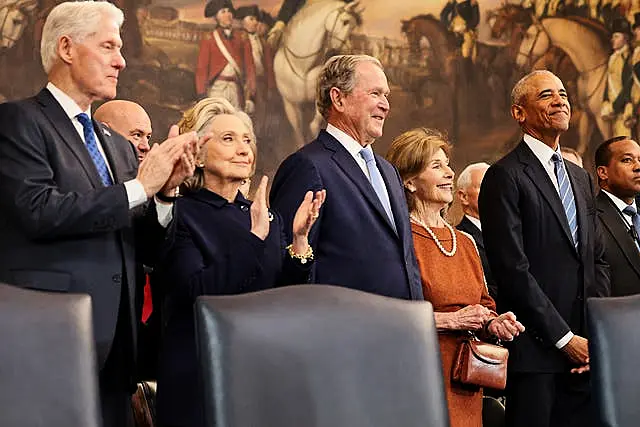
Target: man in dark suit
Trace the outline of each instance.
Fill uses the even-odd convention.
[[[374,154],[370,145],[382,134],[384,122],[389,112],[387,80],[379,60],[365,55],[342,55],[330,58],[324,66],[318,80],[316,105],[328,124],[327,129],[320,132],[317,139],[290,156],[282,163],[275,176],[270,195],[271,206],[283,216],[286,230],[290,230],[296,210],[306,192],[326,189],[327,195],[319,217],[310,233],[310,242],[316,258],[311,283],[333,284],[391,297],[423,300],[420,276],[415,257],[407,207],[400,177],[396,169],[383,158]]]
[[[597,215],[602,225],[605,244],[605,259],[611,267],[611,296],[622,296],[640,293],[640,236],[640,222],[637,198],[640,194],[640,145],[624,135],[610,139],[601,144],[596,151],[595,158],[596,169],[600,191],[596,198]]]
[[[479,202],[484,242],[489,262],[499,290],[500,311],[514,311],[528,330],[510,345],[509,378],[506,391],[507,401],[507,425],[516,427],[577,426],[591,426],[595,418],[590,409],[590,399],[585,312],[585,300],[590,297],[609,295],[609,268],[603,257],[604,250],[595,213],[595,204],[590,177],[583,169],[569,162],[562,161],[559,148],[559,138],[569,127],[570,107],[566,91],[561,81],[549,71],[535,71],[521,79],[513,88],[511,114],[523,130],[523,140],[516,148],[488,169],[482,183]]]
[[[109,2],[65,2],[51,10],[43,29],[42,61],[49,81],[45,89],[32,98],[0,105],[0,234],[0,280],[18,286],[56,292],[87,293],[93,298],[93,328],[98,358],[100,394],[105,426],[125,426],[131,423],[130,400],[137,334],[133,298],[135,294],[136,244],[145,244],[142,254],[150,255],[165,236],[164,229],[172,219],[172,203],[167,203],[175,194],[175,187],[194,172],[193,151],[197,149],[197,138],[194,133],[171,138],[149,152],[139,169],[135,151],[127,140],[92,119],[90,107],[93,101],[115,97],[118,74],[126,65],[120,51],[122,45],[119,30],[123,20],[123,13]]]
[[[467,166],[460,174],[457,181],[457,196],[460,202],[464,215],[461,221],[456,228],[467,233],[472,236],[476,244],[483,268],[488,291],[493,298],[497,300],[497,285],[493,279],[486,255],[482,234],[482,227],[479,215],[478,202],[478,198],[482,181],[487,169],[489,165],[485,163],[475,163]]]

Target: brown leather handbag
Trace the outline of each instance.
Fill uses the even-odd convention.
[[[503,390],[506,386],[508,353],[508,349],[501,346],[481,341],[471,332],[470,336],[461,342],[454,362],[452,374],[452,379],[460,383]]]

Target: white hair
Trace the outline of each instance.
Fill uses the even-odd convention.
[[[106,1],[89,1],[70,1],[61,3],[52,9],[47,18],[43,28],[40,48],[41,52],[41,59],[44,70],[48,74],[58,58],[58,43],[61,36],[68,36],[78,43],[82,43],[85,38],[94,34],[101,21],[107,18],[113,19],[120,28],[124,20],[124,15],[122,11],[112,4]]]
[[[490,165],[484,162],[480,162],[478,163],[474,163],[469,165],[462,171],[458,177],[457,184],[457,188],[464,190],[468,189],[472,182],[472,172],[476,170],[485,169],[489,169]]]
[[[546,70],[534,70],[520,79],[514,86],[511,93],[511,101],[512,105],[522,105],[525,96],[526,96],[529,89],[529,80],[534,77],[542,75],[549,75],[553,76],[557,78],[557,76],[550,71]]]

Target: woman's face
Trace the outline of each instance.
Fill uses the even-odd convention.
[[[209,130],[212,135],[206,146],[206,157],[204,161],[206,175],[213,177],[225,182],[232,182],[246,180],[251,174],[254,161],[254,154],[251,147],[252,139],[250,131],[241,119],[233,115],[225,114],[216,117],[211,124]]]
[[[414,195],[420,201],[444,207],[453,201],[453,185],[454,173],[449,166],[449,160],[444,151],[440,148],[429,161],[426,168],[416,177],[407,182],[408,186],[411,190],[415,189]]]

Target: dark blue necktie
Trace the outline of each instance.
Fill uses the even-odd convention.
[[[397,232],[388,194],[384,182],[383,178],[379,170],[378,170],[374,155],[372,151],[363,148],[360,152],[361,157],[365,160],[370,177],[370,181],[374,190],[376,193],[387,215],[393,228]]]
[[[577,213],[573,191],[561,157],[558,153],[554,153],[552,159],[555,164],[555,173],[558,183],[559,193],[569,226],[575,248],[578,248],[578,234]]]
[[[91,120],[86,113],[79,113],[76,117],[81,124],[82,124],[86,147],[92,160],[96,167],[102,182],[105,186],[109,186],[113,184],[107,165],[104,158],[98,148],[96,139],[94,134],[92,121]]]
[[[631,217],[632,226],[630,228],[631,233],[636,245],[640,250],[640,238],[637,233],[640,233],[640,216],[633,205],[629,205],[623,209],[623,212]]]

